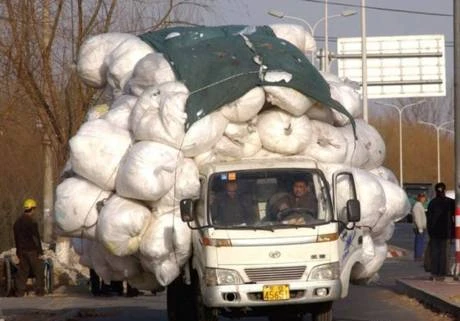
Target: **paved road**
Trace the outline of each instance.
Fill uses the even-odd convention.
[[[165,306],[165,294],[161,292],[158,296],[146,295],[134,298],[113,297],[107,298],[95,298],[90,296],[85,289],[78,293],[72,288],[72,295],[55,293],[53,296],[40,298],[28,297],[22,299],[10,298],[0,298],[0,315],[4,315],[4,320],[27,321],[59,321],[63,320],[88,321],[167,321]],[[410,256],[387,259],[379,273],[380,279],[369,285],[356,285],[352,286],[348,297],[334,304],[334,321],[450,321],[447,317],[435,313],[425,308],[417,302],[395,292],[394,287],[396,278],[422,273],[422,268],[420,263],[413,262]],[[394,236],[390,243],[409,250],[412,246],[412,232],[410,224],[400,223],[396,227]],[[246,318],[241,321],[257,321],[266,320],[265,318]],[[309,317],[305,316],[304,321],[310,321]]]

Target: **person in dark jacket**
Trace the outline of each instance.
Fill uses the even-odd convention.
[[[452,215],[455,210],[455,200],[445,196],[446,185],[441,182],[435,185],[435,190],[436,194],[435,198],[430,201],[427,211],[427,228],[430,239],[431,263],[431,268],[432,280],[441,279],[447,274],[447,245],[451,236],[452,222]]]
[[[316,197],[311,191],[308,183],[304,180],[296,180],[293,185],[292,189],[292,193],[290,196],[290,207],[297,208],[304,208],[308,210],[313,214],[316,215],[318,206]]]
[[[248,197],[238,191],[238,185],[236,181],[227,181],[225,184],[225,191],[218,193],[213,201],[211,207],[211,211],[214,222],[219,225],[231,225],[252,224],[257,220],[257,216],[255,208]]]
[[[18,272],[16,278],[16,296],[24,296],[26,288],[26,283],[31,271],[35,277],[35,294],[39,296],[44,296],[44,278],[43,251],[37,222],[34,217],[37,205],[36,201],[32,199],[25,199],[23,206],[24,210],[22,215],[18,218],[14,224],[14,236],[16,248],[16,253],[19,260]]]

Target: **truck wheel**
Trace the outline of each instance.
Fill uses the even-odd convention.
[[[313,313],[312,311],[312,321],[332,321],[332,302],[323,302],[325,303],[320,303],[315,306],[315,309]]]
[[[182,275],[181,275],[169,285],[167,287],[167,309],[168,321],[194,321],[193,317],[195,313],[193,298],[193,294],[192,287],[184,283],[183,280]]]
[[[193,296],[195,300],[195,304],[196,321],[218,321],[218,316],[215,310],[209,308],[205,306],[203,302],[203,298],[201,294],[199,282],[196,273],[194,273],[192,279],[192,284],[194,292]]]

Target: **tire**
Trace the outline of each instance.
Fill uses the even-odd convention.
[[[54,282],[53,274],[54,272],[53,263],[51,259],[47,259],[44,263],[44,287],[45,293],[50,294],[53,292]]]
[[[312,311],[312,321],[332,321],[332,302],[324,302],[324,303],[317,304],[313,313]]]
[[[184,283],[182,275],[181,275],[169,285],[167,287],[167,309],[168,321],[195,321],[195,310],[193,304],[193,291],[191,286]]]
[[[201,294],[199,280],[198,282],[198,277],[195,272],[192,278],[193,293],[196,321],[218,321],[218,315],[214,309],[211,309],[205,306],[203,302],[203,298]]]

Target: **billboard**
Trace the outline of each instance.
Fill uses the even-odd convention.
[[[410,36],[373,37],[367,37],[366,47],[367,79],[367,90],[368,98],[426,97],[431,96],[446,96],[445,79],[445,48],[443,35],[412,35]],[[362,83],[362,64],[361,37],[339,38],[337,43],[338,77],[347,78],[360,84]]]

